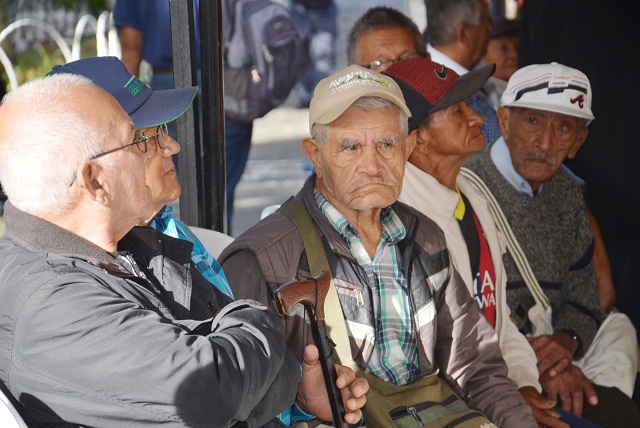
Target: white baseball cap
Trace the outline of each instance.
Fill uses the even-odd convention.
[[[518,70],[512,75],[502,96],[501,105],[509,107],[523,107],[553,112],[586,119],[588,123],[595,118],[591,110],[592,98],[592,90],[587,76],[579,70],[554,62],[547,64],[536,64],[527,66]]]

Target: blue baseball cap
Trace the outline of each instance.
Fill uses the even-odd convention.
[[[56,65],[46,76],[63,73],[85,76],[96,85],[112,95],[131,118],[134,129],[149,128],[173,121],[185,113],[192,103],[198,91],[198,86],[184,88],[154,91],[127,70],[124,64],[117,57],[106,56],[80,59],[63,65]]]

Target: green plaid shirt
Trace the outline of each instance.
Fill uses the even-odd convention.
[[[395,384],[404,385],[419,375],[418,350],[414,332],[412,313],[408,293],[406,275],[401,266],[401,258],[397,245],[406,235],[406,229],[391,207],[384,208],[381,213],[382,235],[373,260],[369,256],[357,232],[344,216],[323,197],[316,189],[315,197],[321,211],[344,240],[353,256],[367,274],[369,287],[372,293],[373,307],[375,311],[375,320],[376,342],[369,364],[368,371],[382,379]]]

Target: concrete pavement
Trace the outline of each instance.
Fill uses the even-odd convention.
[[[299,191],[310,172],[310,164],[300,148],[300,140],[308,135],[308,110],[282,107],[272,111],[263,118],[255,121],[251,151],[246,169],[236,190],[231,235],[236,237],[257,222],[263,209],[268,206],[281,203]]]

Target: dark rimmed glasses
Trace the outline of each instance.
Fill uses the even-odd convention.
[[[166,123],[156,127],[156,133],[148,136],[144,132],[143,130],[139,129],[135,131],[133,142],[95,155],[89,158],[89,160],[93,160],[135,145],[142,153],[146,153],[148,150],[148,141],[151,139],[155,139],[159,149],[164,149],[164,141],[168,133],[168,128]],[[71,187],[77,178],[75,173],[70,182],[68,187]]]
[[[380,69],[389,67],[397,62],[409,59],[419,58],[423,58],[426,56],[419,53],[410,54],[402,57],[392,59],[378,60],[373,61],[367,64],[362,65],[366,68],[375,71],[379,71]]]

